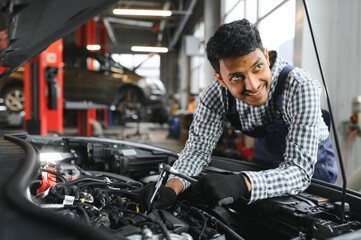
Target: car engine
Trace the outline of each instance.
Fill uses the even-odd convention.
[[[141,144],[124,141],[92,138],[72,137],[49,137],[27,136],[26,140],[38,151],[40,166],[36,178],[29,185],[31,201],[40,208],[79,222],[92,228],[110,232],[115,239],[278,239],[335,239],[339,236],[361,236],[361,194],[349,191],[345,202],[341,204],[342,188],[316,181],[304,192],[297,195],[267,199],[250,204],[242,200],[226,206],[210,208],[200,196],[188,189],[180,194],[175,204],[169,209],[155,209],[146,213],[139,208],[139,192],[148,182],[157,181],[160,171],[159,166],[163,163],[171,165],[177,158],[177,154],[166,150]],[[250,163],[215,157],[211,164],[201,174],[221,173],[228,174],[234,171],[249,170],[256,170],[260,167]]]

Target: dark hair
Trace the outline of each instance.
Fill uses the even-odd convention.
[[[219,60],[223,59],[232,58],[243,56],[248,54],[258,48],[263,51],[262,41],[260,37],[259,32],[255,25],[251,24],[247,19],[242,19],[226,24],[221,25],[216,31],[215,33],[209,40],[206,47],[207,57],[214,70],[218,72],[220,71]]]

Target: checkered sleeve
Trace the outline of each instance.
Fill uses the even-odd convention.
[[[286,138],[286,149],[284,155],[284,162],[281,163],[278,168],[257,172],[244,172],[251,181],[252,187],[250,202],[271,197],[287,195],[292,195],[304,190],[309,186],[317,159],[317,150],[319,139],[319,120],[321,116],[320,105],[320,95],[321,89],[319,83],[302,70],[297,70],[290,73],[290,84],[287,90],[285,90],[283,102],[284,114],[283,118],[288,126],[288,134]]]
[[[195,113],[194,118],[190,127],[187,141],[184,148],[181,152],[177,161],[172,165],[175,169],[190,176],[195,176],[199,174],[203,168],[209,164],[211,160],[211,155],[223,130],[224,105],[222,101],[220,101],[221,91],[218,83],[214,81],[201,97]],[[186,189],[190,183],[182,179],[180,179],[184,184]]]

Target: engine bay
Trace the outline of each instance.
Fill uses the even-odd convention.
[[[305,192],[297,195],[267,199],[248,204],[245,199],[226,206],[210,208],[200,196],[188,189],[180,194],[175,204],[169,209],[154,209],[147,213],[141,211],[139,203],[139,193],[146,184],[152,181],[157,181],[160,173],[160,164],[164,163],[170,165],[178,158],[176,153],[147,145],[124,141],[92,138],[70,137],[50,137],[26,136],[25,141],[31,144],[38,154],[39,168],[35,179],[28,185],[30,194],[29,200],[39,208],[81,223],[89,227],[107,232],[116,239],[331,239],[340,236],[361,236],[361,194],[347,190],[346,202],[342,203],[342,188],[315,180]],[[234,171],[249,170],[259,170],[259,166],[236,160],[215,157],[202,174],[221,173],[227,174]]]

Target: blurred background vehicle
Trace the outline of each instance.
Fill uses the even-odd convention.
[[[106,105],[113,113],[115,123],[121,123],[125,121],[138,120],[161,122],[166,121],[167,117],[167,112],[164,104],[164,100],[166,92],[164,85],[159,79],[140,76],[136,72],[125,67],[112,59],[109,55],[96,52],[92,52],[82,48],[76,47],[69,47],[64,49],[64,66],[63,70],[64,86],[64,101],[89,102]],[[4,123],[11,125],[17,125],[21,124],[21,118],[23,115],[25,99],[23,85],[23,67],[19,69],[0,82],[0,95],[2,107],[1,115]],[[73,119],[71,110],[65,109],[65,124],[73,124],[69,121]]]

